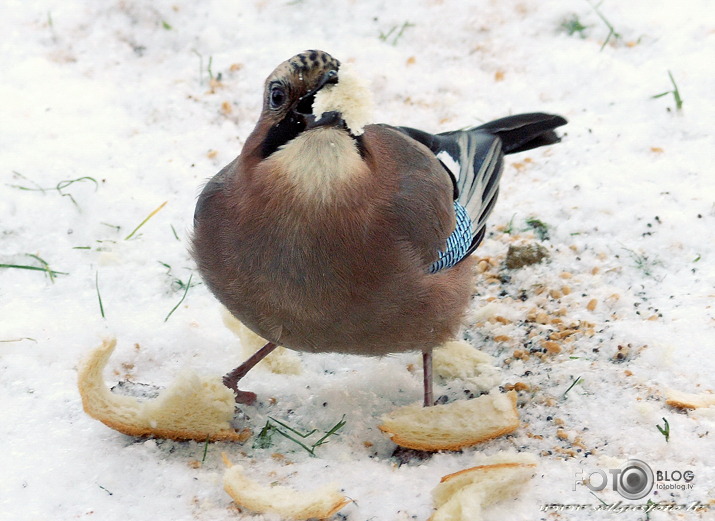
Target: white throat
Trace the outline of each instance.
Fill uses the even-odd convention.
[[[271,167],[276,169],[295,187],[300,194],[323,201],[330,200],[339,192],[339,188],[361,176],[368,171],[360,155],[354,139],[343,130],[330,127],[320,127],[303,132],[275,152],[267,161],[275,163]]]

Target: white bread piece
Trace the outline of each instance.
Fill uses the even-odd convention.
[[[494,389],[490,394],[467,400],[461,400],[446,404],[424,407],[418,403],[399,408],[384,416],[379,429],[388,434],[394,443],[407,448],[428,451],[457,450],[515,431],[519,426],[519,420],[516,408],[516,394],[513,390],[503,394]]]
[[[433,491],[433,499],[436,510],[429,521],[479,521],[482,517],[482,509],[491,504],[515,497],[526,482],[533,476],[537,463],[536,456],[524,453],[516,453],[509,455],[501,453],[487,459],[490,463],[463,470],[443,477],[440,483]]]
[[[115,394],[104,384],[103,371],[116,346],[116,339],[104,340],[101,346],[93,350],[80,365],[78,373],[78,386],[85,412],[109,427],[127,435],[142,437],[147,436],[180,440],[213,441],[245,441],[251,434],[249,430],[237,431],[231,427],[235,406],[235,394],[223,384],[220,377],[201,377],[188,370],[181,373],[172,384],[155,398],[140,401],[133,397]]]
[[[354,69],[349,63],[342,63],[338,73],[338,84],[329,84],[322,88],[316,93],[313,105],[313,112],[318,119],[325,112],[335,111],[340,112],[349,130],[356,136],[363,134],[365,124],[371,123],[374,106],[371,91],[365,81]]]
[[[704,393],[696,394],[683,392],[672,389],[668,389],[666,392],[666,403],[673,407],[685,409],[695,409],[715,406],[715,394],[709,393]]]
[[[224,307],[222,310],[222,318],[224,325],[234,333],[239,338],[243,351],[244,358],[248,358],[265,345],[268,341],[255,333],[237,319]],[[302,371],[301,361],[299,357],[296,353],[280,346],[258,363],[258,367],[263,367],[277,374],[300,374]]]
[[[475,466],[481,466],[494,465],[506,463],[516,463],[535,466],[539,463],[539,459],[535,454],[524,452],[518,452],[515,450],[501,450],[491,454],[487,454],[480,452],[474,452],[474,459]]]
[[[476,377],[485,372],[490,374],[499,371],[494,365],[495,363],[493,357],[475,348],[465,341],[461,340],[457,341],[449,341],[433,350],[433,370],[435,374],[443,378],[451,379],[458,378],[464,379]]]
[[[278,514],[282,518],[291,520],[322,519],[330,517],[352,501],[341,494],[337,486],[332,483],[311,491],[300,491],[284,486],[265,486],[246,477],[241,465],[233,465],[223,453],[224,463],[229,467],[224,474],[224,489],[231,497],[237,505],[257,513],[267,513]]]

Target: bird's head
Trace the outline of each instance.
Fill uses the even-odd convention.
[[[291,113],[304,118],[313,114],[312,106],[316,93],[325,86],[338,83],[338,71],[340,67],[340,62],[324,51],[314,50],[309,50],[296,55],[278,66],[270,75],[265,82],[263,113],[278,122],[283,119]]]
[[[265,158],[306,130],[331,128],[348,133],[354,138],[361,135],[366,124],[372,121],[372,98],[370,90],[362,77],[353,70],[349,64],[342,66],[340,62],[324,51],[310,50],[299,54],[280,64],[266,79],[262,114],[256,130],[261,140],[261,156]]]
[[[324,86],[337,84],[340,62],[324,51],[316,50],[309,50],[296,55],[279,65],[267,78],[265,84],[263,106],[261,118],[263,123],[270,126],[264,145],[264,158],[306,129],[329,125],[345,125],[339,113],[334,112],[316,117],[313,112],[313,103],[316,95]]]

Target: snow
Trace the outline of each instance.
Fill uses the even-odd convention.
[[[318,1],[185,2],[120,0],[102,2],[5,0],[0,8],[0,264],[40,266],[39,257],[58,273],[53,280],[40,271],[0,267],[0,520],[72,519],[275,520],[275,516],[239,512],[222,489],[222,450],[257,481],[307,489],[334,481],[355,501],[337,519],[399,521],[428,518],[432,510],[431,491],[443,475],[474,465],[476,455],[510,448],[541,455],[538,473],[516,499],[487,508],[484,519],[605,519],[614,513],[540,511],[544,504],[643,504],[647,501],[712,504],[715,497],[714,410],[682,412],[665,405],[666,388],[698,393],[714,391],[715,185],[713,158],[715,20],[708,0],[601,2],[599,10],[619,34],[602,47],[609,29],[587,1],[518,2],[437,0],[418,3],[363,1],[342,4]],[[263,79],[283,60],[307,48],[321,48],[359,68],[373,88],[380,121],[438,131],[465,127],[514,113],[539,110],[568,118],[561,144],[509,157],[489,235],[475,254],[484,261],[465,335],[474,346],[495,357],[504,386],[524,383],[519,398],[522,426],[516,433],[459,453],[445,453],[399,465],[392,444],[377,429],[380,415],[419,399],[421,374],[415,352],[376,359],[330,355],[302,355],[303,374],[291,377],[256,371],[244,380],[262,399],[238,418],[258,434],[270,415],[298,429],[327,431],[345,415],[346,426],[312,457],[290,441],[274,435],[272,447],[131,439],[84,415],[76,387],[77,362],[104,337],[116,336],[120,343],[106,376],[111,385],[124,378],[165,386],[184,367],[221,375],[241,362],[238,341],[222,323],[219,306],[200,281],[187,250],[195,198],[204,182],[238,154],[260,111]],[[655,470],[694,471],[693,490],[662,490],[630,503],[608,487],[599,493],[574,484],[576,475],[619,467],[630,457],[646,460]],[[501,270],[508,245],[538,241],[525,222],[532,217],[548,225],[548,262],[511,271]],[[457,380],[437,383],[436,393],[454,399],[477,386]],[[566,328],[577,329],[558,341],[561,353],[529,353]],[[559,28],[574,15],[586,26],[583,39]],[[671,91],[670,70],[685,104],[677,111]],[[128,240],[124,238],[165,200],[167,204]],[[673,512],[651,512],[649,520],[675,519]],[[619,346],[630,346],[626,360],[613,360]],[[644,512],[626,512],[619,519],[647,519]],[[182,304],[165,320],[182,296],[192,273],[191,286]],[[705,519],[706,513],[682,512],[683,519]],[[670,422],[669,443],[656,428]]]

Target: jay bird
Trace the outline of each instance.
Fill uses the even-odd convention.
[[[340,111],[313,114],[313,103],[318,90],[340,82],[340,62],[324,51],[312,50],[298,54],[278,66],[266,80],[261,116],[239,155],[207,183],[197,200],[191,249],[201,275],[211,292],[235,317],[269,343],[224,377],[224,383],[236,392],[238,403],[252,403],[256,394],[238,390],[238,381],[278,345],[304,352],[333,352],[375,356],[418,349],[424,354],[424,406],[433,405],[431,349],[456,336],[473,290],[474,260],[469,257],[485,236],[486,221],[496,202],[504,156],[560,141],[553,129],[567,123],[561,116],[535,113],[510,116],[469,129],[433,134],[410,128],[371,123],[357,136],[346,124]]]

